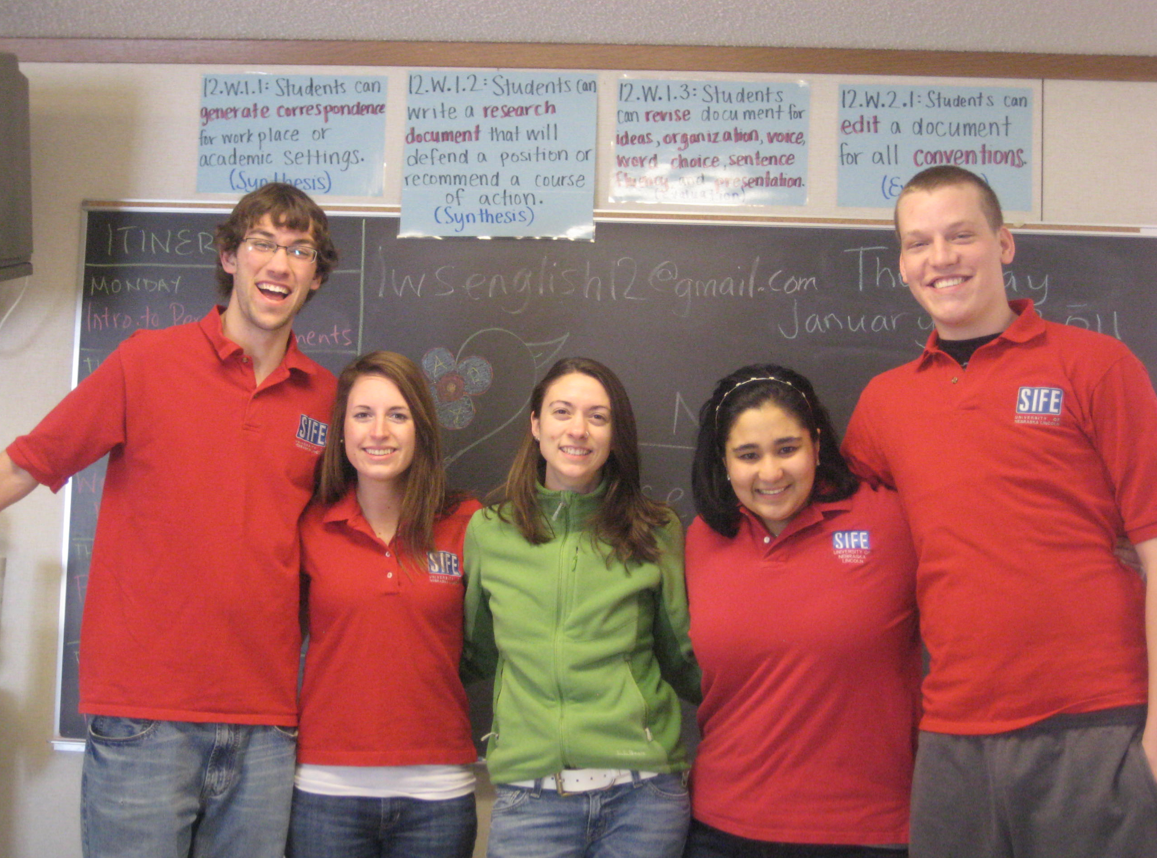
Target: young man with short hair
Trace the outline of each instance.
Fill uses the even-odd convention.
[[[311,496],[315,463],[321,452],[335,385],[332,374],[298,351],[290,326],[298,311],[327,278],[337,259],[324,213],[309,197],[287,184],[267,184],[243,198],[216,234],[218,287],[227,303],[196,323],[137,333],[124,342],[29,434],[16,439],[0,457],[0,510],[43,483],[57,490],[74,474],[107,453],[109,460],[91,561],[80,644],[80,708],[89,722],[82,783],[82,839],[87,858],[151,858],[194,855],[218,858],[279,858],[283,855],[294,774],[297,672],[300,648],[297,519]]]
[[[1042,320],[1029,300],[1008,301],[1002,271],[1014,258],[1015,241],[1003,222],[997,198],[982,179],[958,167],[935,167],[912,178],[895,206],[901,276],[936,325],[920,358],[872,379],[860,398],[845,438],[845,452],[858,473],[899,490],[919,554],[917,582],[922,634],[930,655],[913,792],[911,851],[913,858],[1136,858],[1157,855],[1157,706],[1148,706],[1155,620],[1146,621],[1146,601],[1154,599],[1157,555],[1157,401],[1147,371],[1122,343],[1105,335]],[[1134,543],[1149,582],[1118,561],[1113,550],[1120,533]]]

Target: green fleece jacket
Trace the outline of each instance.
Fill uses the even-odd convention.
[[[494,675],[494,719],[487,749],[487,764],[492,782],[505,783],[542,777],[567,768],[605,768],[671,772],[689,767],[681,737],[681,710],[675,693],[695,702],[700,698],[700,673],[691,653],[687,601],[683,572],[683,537],[680,522],[674,516],[657,535],[662,553],[659,563],[624,565],[615,560],[608,565],[605,551],[597,548],[585,526],[602,500],[603,488],[586,495],[539,488],[539,499],[555,538],[536,547],[525,540],[512,522],[504,521],[490,508],[475,513],[468,527],[464,551],[467,582],[465,652],[468,670],[483,675]]]

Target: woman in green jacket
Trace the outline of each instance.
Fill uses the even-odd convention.
[[[555,364],[531,394],[531,417],[498,504],[474,515],[466,534],[466,659],[475,672],[495,675],[493,721],[486,761],[497,792],[490,828],[488,858],[596,858],[601,855],[673,858],[681,853],[690,813],[684,773],[689,764],[680,738],[681,714],[676,692],[691,700],[699,697],[699,674],[690,650],[681,525],[668,507],[643,496],[634,418],[624,387],[614,373],[594,360],[570,357]]]

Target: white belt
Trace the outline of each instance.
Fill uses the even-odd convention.
[[[640,780],[656,777],[658,772],[604,769],[565,769],[558,773],[541,778],[508,783],[509,786],[528,789],[538,788],[554,790],[561,794],[584,792],[608,789],[614,786],[632,782],[636,776]]]

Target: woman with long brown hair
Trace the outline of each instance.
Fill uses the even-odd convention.
[[[681,853],[689,817],[689,802],[683,776],[689,764],[680,738],[681,714],[676,694],[698,698],[698,673],[690,652],[686,598],[682,569],[682,527],[672,511],[642,494],[634,416],[625,389],[615,374],[593,359],[570,358],[557,362],[532,392],[530,420],[497,505],[474,515],[467,532],[467,654],[472,665],[495,676],[494,717],[486,761],[498,794],[491,818],[488,855],[492,858],[563,858],[604,855],[674,858]]]
[[[476,758],[458,666],[462,647],[462,540],[470,516],[480,506],[447,490],[434,404],[420,370],[407,358],[391,352],[371,352],[352,363],[342,372],[319,474],[315,503],[302,516],[301,539],[309,638],[301,700],[297,767],[288,858],[467,858],[472,854],[476,826],[472,764]]]

